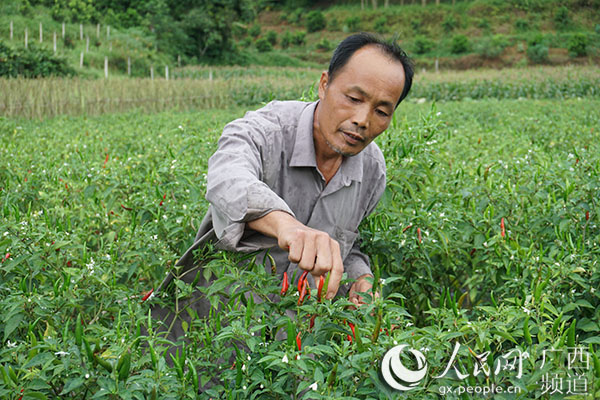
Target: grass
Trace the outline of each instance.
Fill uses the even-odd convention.
[[[220,367],[224,384],[203,395],[208,398],[222,393],[287,398],[317,382],[313,397],[370,396],[374,398],[399,397],[376,377],[382,355],[397,342],[426,351],[429,374],[410,395],[418,399],[435,397],[443,388],[460,384],[454,377],[432,378],[444,370],[457,340],[461,345],[456,365],[470,374],[464,384],[518,385],[527,397],[543,397],[542,374],[569,373],[559,359],[540,367],[543,351],[581,346],[591,358],[590,368],[584,372],[590,398],[598,394],[600,328],[597,323],[600,244],[600,164],[598,98],[575,99],[495,100],[401,104],[390,131],[378,138],[388,164],[388,191],[374,215],[361,226],[364,248],[371,258],[383,296],[371,306],[353,312],[344,302],[318,303],[314,298],[298,308],[293,291],[279,303],[244,303],[234,289],[230,304],[208,321],[195,321],[187,331],[192,342],[171,367],[166,363],[165,344],[152,328],[147,335],[139,327],[150,325],[142,295],[155,286],[191,242],[208,203],[204,200],[206,163],[225,122],[242,115],[245,108],[199,112],[128,113],[98,116],[62,116],[42,121],[0,118],[0,157],[7,162],[0,167],[0,252],[3,256],[0,272],[0,333],[4,333],[0,354],[0,397],[17,398],[21,394],[38,398],[146,398],[158,394],[165,398],[195,398],[198,382],[191,370],[197,371],[203,383]],[[267,274],[260,264],[245,271],[234,267],[235,259],[215,257],[210,266],[223,288],[237,282],[265,293],[279,293],[279,281]],[[489,350],[490,363],[502,363],[502,355],[513,349],[529,352],[521,379],[510,369],[490,378],[472,374],[476,361],[468,349],[479,355]],[[301,336],[302,352],[293,341],[270,340],[278,328]],[[154,301],[171,302],[188,290],[183,287]],[[349,341],[348,320],[357,326],[353,341]],[[233,349],[232,336],[249,347]],[[286,308],[299,311],[293,320],[285,315]],[[317,315],[313,330],[308,328],[310,315]],[[125,373],[120,360],[130,357]]]
[[[62,78],[54,78],[34,80],[20,79],[0,79],[0,92],[7,94],[0,102],[0,114],[10,117],[44,118],[62,115],[96,115],[133,110],[150,113],[168,110],[201,110],[242,106],[252,106],[275,99],[314,98],[319,77],[323,70],[318,68],[240,67],[221,67],[199,66],[177,69],[172,74],[176,79],[166,80],[156,71],[156,79],[131,79],[115,78],[94,80]],[[554,98],[595,97],[599,96],[600,76],[597,69],[592,67],[540,67],[534,68],[433,73],[416,71],[413,89],[407,101],[451,101],[463,99],[496,98]]]

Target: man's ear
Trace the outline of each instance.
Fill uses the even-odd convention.
[[[324,99],[327,86],[329,82],[329,78],[328,71],[323,71],[319,82],[318,91],[319,99],[322,100]]]

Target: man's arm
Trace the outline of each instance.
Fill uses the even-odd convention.
[[[321,276],[331,271],[330,279],[326,296],[329,299],[333,298],[337,293],[344,269],[341,257],[339,243],[330,237],[327,233],[310,228],[301,223],[289,214],[281,211],[274,211],[262,217],[248,222],[247,227],[277,239],[279,247],[289,251],[289,260],[298,264],[299,268],[310,272],[314,276]]]

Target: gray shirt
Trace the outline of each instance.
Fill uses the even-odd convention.
[[[211,205],[201,225],[194,244],[179,261],[178,265],[186,265],[190,260],[192,251],[209,240],[215,242],[217,248],[245,252],[269,249],[275,261],[277,273],[281,276],[285,270],[291,276],[297,265],[289,262],[287,252],[279,248],[276,240],[246,227],[246,222],[256,219],[276,210],[287,212],[309,227],[326,232],[339,243],[345,271],[352,280],[371,272],[368,258],[359,250],[358,227],[361,221],[374,210],[385,188],[385,163],[382,152],[374,142],[357,155],[344,158],[339,169],[327,185],[317,166],[313,138],[313,118],[317,102],[309,103],[294,101],[273,101],[257,111],[252,111],[227,125],[218,143],[218,151],[209,159],[206,197]],[[344,287],[338,294],[343,294],[349,287]]]

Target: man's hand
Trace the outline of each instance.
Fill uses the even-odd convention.
[[[373,276],[369,274],[365,274],[357,279],[351,287],[349,291],[349,300],[357,306],[357,307],[365,303],[362,297],[358,293],[364,292],[368,292],[372,288],[372,284],[364,278],[371,277]],[[374,293],[374,297],[378,296],[378,293]]]
[[[341,256],[339,243],[326,233],[308,227],[298,221],[288,213],[280,211],[274,211],[264,216],[247,223],[248,227],[269,236],[277,238],[279,247],[289,252],[289,260],[298,264],[300,269],[310,271],[313,276],[318,277],[331,272],[326,298],[330,299],[334,297],[338,291],[343,272],[343,264]]]

